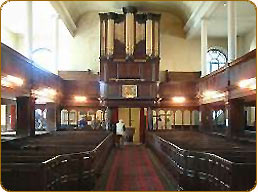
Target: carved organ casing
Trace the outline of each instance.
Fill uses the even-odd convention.
[[[139,100],[148,100],[153,104],[157,96],[157,88],[159,77],[158,78],[159,73],[160,37],[160,14],[146,13],[137,13],[136,7],[123,8],[123,14],[113,13],[115,12],[104,13],[100,13],[100,72],[101,88],[100,90],[102,99],[107,103],[104,104],[108,105],[108,101],[117,99],[122,100],[134,99]],[[135,97],[126,98],[122,93],[124,85],[133,85],[137,87],[137,92]]]

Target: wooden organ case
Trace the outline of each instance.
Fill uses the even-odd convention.
[[[120,14],[112,12],[99,14],[100,18],[100,85],[101,101],[104,106],[126,106],[130,105],[151,106],[155,104],[157,97],[158,83],[159,79],[160,45],[160,14],[146,13],[137,13],[137,9],[134,7],[123,8],[123,14]]]

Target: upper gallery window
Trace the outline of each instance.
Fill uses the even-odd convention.
[[[213,49],[209,49],[207,53],[207,64],[209,65],[210,73],[217,70],[222,67],[227,63],[227,57],[225,53],[224,53],[220,50],[216,48],[211,48]]]
[[[32,52],[32,59],[35,63],[33,64],[35,65],[42,68],[47,70],[53,73],[55,73],[56,67],[54,64],[53,60],[54,56],[51,50],[47,48],[38,48]]]

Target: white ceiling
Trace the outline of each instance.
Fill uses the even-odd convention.
[[[247,33],[253,29],[256,28],[256,12],[255,8],[253,4],[247,1],[239,1],[236,3],[237,23],[237,35],[241,36]],[[215,37],[226,37],[227,35],[227,4],[223,2],[216,8],[212,14],[208,19],[208,36]]]
[[[107,11],[122,12],[121,8],[128,6],[133,6],[137,7],[140,12],[167,12],[172,14],[176,16],[184,22],[185,26],[185,31],[188,38],[193,38],[200,37],[200,24],[201,18],[205,17],[208,18],[208,37],[227,37],[227,6],[223,6],[226,4],[226,1],[62,1],[61,4],[62,9],[65,9],[66,17],[68,12],[70,21],[69,19],[70,24],[67,25],[69,30],[69,26],[73,26],[71,32],[74,36],[76,29],[76,24],[79,20],[82,15],[90,11],[109,12]],[[256,12],[253,4],[248,1],[236,1],[237,13],[237,35],[244,35],[256,26]]]
[[[137,7],[138,11],[142,11],[143,12],[147,11],[160,12],[169,12],[177,16],[183,20],[185,23],[193,11],[198,7],[201,2],[199,1],[64,1],[63,3],[67,9],[75,23],[77,23],[80,17],[81,16],[85,13],[89,11],[93,11],[106,12],[110,11],[121,12],[123,7],[129,6],[133,6]]]

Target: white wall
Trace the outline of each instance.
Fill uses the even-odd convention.
[[[98,12],[88,12],[80,18],[79,22],[77,23],[78,29],[74,38],[72,38],[68,32],[63,33],[60,36],[60,50],[59,54],[60,56],[58,70],[61,71],[87,71],[87,69],[91,69],[95,72],[99,71],[99,62],[100,38],[99,17]],[[64,30],[61,29],[62,33]]]
[[[22,34],[14,33],[9,30],[3,26],[2,28],[1,26],[1,42],[5,44],[18,52],[24,55],[25,53],[24,38]]]
[[[255,49],[256,49],[256,28],[255,28],[251,30],[243,37],[244,39],[244,47],[245,49],[244,48],[245,53],[247,53],[252,50]]]

